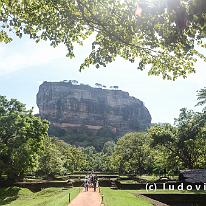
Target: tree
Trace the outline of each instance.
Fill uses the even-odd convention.
[[[153,172],[160,175],[165,175],[165,171],[174,173],[177,169],[177,164],[181,169],[182,167],[181,162],[178,155],[177,154],[178,149],[174,143],[176,137],[177,129],[171,125],[166,123],[167,124],[155,124],[148,130],[147,135],[151,138],[151,142],[150,146],[153,158],[154,158],[153,167]]]
[[[113,154],[115,147],[115,143],[112,141],[109,141],[105,142],[103,147],[102,152],[107,155],[110,156]]]
[[[24,175],[28,173],[36,170],[38,164],[39,156],[41,152],[43,145],[43,140],[47,135],[48,125],[47,121],[41,120],[40,118],[33,115],[31,110],[26,110],[25,105],[14,99],[8,100],[3,96],[0,96],[0,166],[1,164],[0,171],[7,175],[8,179],[14,181],[20,178],[24,177]]]
[[[138,61],[138,69],[143,70],[146,65],[151,65],[149,72],[150,75],[161,75],[165,79],[175,79],[180,76],[185,78],[190,73],[195,72],[194,65],[198,57],[206,60],[204,55],[197,51],[195,47],[196,43],[203,48],[206,46],[204,39],[206,35],[205,24],[205,18],[206,4],[205,0],[195,0],[191,1],[185,0],[157,0],[153,1],[137,0],[129,0],[125,1],[113,0],[78,0],[62,1],[58,0],[48,1],[42,0],[36,1],[32,0],[18,1],[16,0],[12,1],[2,0],[0,4],[0,17],[1,23],[0,40],[7,43],[11,41],[8,31],[14,32],[19,38],[24,34],[28,35],[37,42],[41,40],[50,40],[52,46],[56,46],[63,42],[67,46],[68,52],[67,56],[74,57],[74,43],[81,43],[92,34],[97,35],[92,45],[92,51],[88,56],[80,67],[81,70],[93,64],[98,68],[106,65],[114,61],[119,56],[131,62]],[[142,10],[142,14],[135,15],[138,6]]]
[[[85,165],[85,156],[83,151],[81,148],[77,148],[76,146],[68,144],[61,140],[55,140],[55,144],[57,145],[59,151],[60,151],[63,156],[64,166],[66,173],[72,173],[76,171],[80,171]]]
[[[175,120],[175,127],[168,124],[161,126],[157,125],[153,127],[148,130],[148,134],[152,139],[151,147],[161,147],[167,154],[169,160],[175,165],[179,164],[184,169],[188,169],[201,168],[205,167],[206,157],[206,135],[205,131],[206,123],[206,118],[204,113],[196,113],[192,111],[187,111],[184,107],[180,113],[179,118]]]
[[[89,147],[85,147],[83,150],[83,151],[85,155],[86,163],[84,169],[87,171],[97,170],[96,165],[97,167],[96,162],[97,161],[100,159],[98,158],[97,160],[96,156],[97,153],[94,147],[92,146],[87,146]]]
[[[83,168],[83,170],[90,171],[109,172],[113,172],[115,171],[115,167],[111,158],[112,155],[114,150],[113,148],[115,144],[112,142],[108,141],[105,145],[104,150],[100,152],[97,152],[94,147],[87,147],[83,149],[85,156],[86,163]]]
[[[95,86],[98,88],[102,88],[104,86],[102,84],[96,83],[95,82]]]
[[[199,91],[198,90],[197,98],[198,96],[197,100],[199,100],[198,104],[195,106],[201,106],[206,105],[206,87],[204,88]],[[206,107],[205,108],[204,106],[203,111],[206,111]]]
[[[47,177],[54,178],[56,174],[57,175],[61,175],[65,174],[72,173],[75,171],[80,171],[80,169],[85,167],[85,163],[86,161],[85,156],[81,148],[75,148],[77,147],[68,144],[63,141],[53,137],[49,137],[45,139],[44,144],[44,151],[42,151],[42,154],[39,163],[39,167],[37,173],[43,175]]]
[[[61,175],[65,173],[64,162],[64,158],[58,147],[55,143],[55,139],[50,137],[49,137],[45,139],[44,144],[44,150],[39,161],[39,167],[37,171],[38,174],[45,176],[48,178],[54,178],[55,175]]]
[[[148,171],[149,166],[151,162],[150,156],[149,143],[148,139],[145,134],[141,133],[133,132],[135,133],[129,133],[120,138],[117,142],[114,153],[113,154],[113,161],[115,161],[117,169],[118,169],[119,173],[139,174],[140,175]]]
[[[70,83],[74,85],[77,85],[78,83],[78,81],[76,80],[69,80]]]
[[[111,89],[117,90],[119,87],[117,86],[110,86]]]

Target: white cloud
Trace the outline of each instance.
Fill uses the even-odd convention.
[[[14,42],[10,44],[4,45],[1,47],[0,52],[0,76],[14,72],[18,70],[27,68],[40,65],[44,65],[49,63],[58,59],[64,58],[66,54],[66,49],[64,46],[60,46],[56,48],[51,47],[51,46],[44,42],[37,44],[31,41],[25,41],[25,43],[20,42],[21,46],[18,50],[15,47],[17,43],[22,40],[15,40],[15,44]],[[12,51],[12,45],[14,49]]]

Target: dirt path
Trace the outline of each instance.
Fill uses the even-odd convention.
[[[93,188],[90,188],[88,192],[86,192],[82,191],[76,198],[72,200],[70,204],[67,206],[101,206],[101,198],[97,187],[97,192],[95,192],[94,193]]]

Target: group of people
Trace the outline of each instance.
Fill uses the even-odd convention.
[[[89,176],[85,176],[84,183],[84,187],[85,191],[89,191],[87,190],[92,187],[94,188],[94,192],[96,192],[96,188],[98,187],[98,180],[97,175],[93,175],[92,172]]]

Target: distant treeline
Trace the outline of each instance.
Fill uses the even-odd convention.
[[[67,143],[54,137],[49,137],[48,132],[48,122],[32,114],[32,110],[27,110],[25,105],[14,99],[9,100],[0,95],[0,178],[5,177],[11,181],[23,179],[25,175],[31,174],[46,177],[53,177],[56,175],[63,175],[71,173],[75,171],[96,171],[125,174],[134,174],[138,175],[147,174],[177,174],[180,169],[206,168],[206,112],[196,112],[185,109],[181,109],[180,113],[173,126],[169,124],[155,124],[144,133],[135,132],[126,134],[117,140],[109,133],[103,130],[98,139],[94,139],[89,133],[82,136],[71,132],[69,137],[71,142],[82,141],[82,145],[78,147]],[[89,146],[90,141],[97,141],[96,144],[97,151],[94,146]]]

